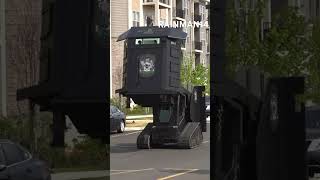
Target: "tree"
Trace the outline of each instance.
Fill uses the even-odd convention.
[[[12,1],[12,4],[15,8],[15,23],[16,25],[13,40],[8,43],[10,66],[13,67],[14,71],[13,73],[16,75],[16,85],[17,89],[28,87],[37,84],[39,79],[40,61],[40,45],[41,23],[41,0],[20,0],[19,3]],[[25,113],[29,115],[28,123],[19,121],[20,124],[27,125],[21,129],[28,128],[29,130],[29,139],[30,147],[32,151],[36,151],[37,147],[37,140],[38,136],[37,132],[41,132],[39,126],[40,121],[39,118],[39,107],[30,101],[17,101],[17,107],[18,113],[20,117],[24,117]]]
[[[205,67],[204,65],[200,64],[194,66],[194,56],[184,56],[181,67],[181,82],[183,86],[189,88],[187,87],[194,86],[205,86],[205,92],[206,94],[210,94],[210,72],[209,68]]]
[[[271,27],[265,35],[264,33],[264,39],[259,39],[262,16],[262,12],[264,5],[262,0],[252,9],[247,9],[245,13],[238,12],[232,4],[228,11],[226,39],[227,43],[226,54],[228,60],[227,69],[231,77],[238,69],[245,66],[257,66],[263,71],[274,77],[283,76],[281,77],[300,76],[306,77],[306,92],[303,100],[307,100],[319,101],[319,63],[320,43],[319,36],[320,31],[318,26],[314,26],[311,38],[307,34],[308,24],[304,18],[298,14],[297,8],[289,8],[284,10],[279,14],[273,15]],[[240,5],[245,6],[245,1]]]

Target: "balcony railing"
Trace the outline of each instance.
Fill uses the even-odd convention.
[[[182,40],[181,44],[181,48],[186,48],[185,43],[186,45],[186,41],[184,40]]]
[[[202,16],[198,14],[194,14],[194,21],[202,21]]]
[[[167,5],[170,5],[170,1],[168,0],[159,0],[159,2]],[[155,2],[157,0],[143,0],[143,3]]]
[[[159,2],[165,4],[170,5],[170,4],[169,0],[159,0]]]
[[[202,50],[202,42],[196,41],[194,41],[194,46],[196,50]]]
[[[173,14],[176,16],[174,17],[178,17],[184,19],[185,19],[185,11],[182,9],[175,8],[174,10],[173,8]]]

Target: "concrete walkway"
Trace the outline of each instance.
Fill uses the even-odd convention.
[[[108,170],[101,170],[99,171],[92,171],[74,172],[70,172],[56,173],[52,174],[52,180],[75,180],[83,178],[96,178],[110,176],[110,174]]]

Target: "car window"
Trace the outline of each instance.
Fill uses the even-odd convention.
[[[26,158],[24,151],[23,153],[22,149],[17,146],[17,145],[9,143],[3,143],[2,146],[4,153],[6,159],[7,165],[12,165],[12,164],[20,162],[26,160],[27,156]]]
[[[112,114],[115,113],[115,108],[116,107],[112,106],[110,107],[110,111]]]

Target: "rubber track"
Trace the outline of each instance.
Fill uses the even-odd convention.
[[[200,123],[198,122],[189,122],[184,129],[179,138],[178,145],[179,148],[184,149],[190,149],[194,148],[198,146],[202,143],[203,139],[203,135],[201,130]]]
[[[153,123],[148,123],[147,125],[139,135],[137,139],[137,148],[140,149],[150,149],[151,147],[151,135]]]

